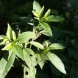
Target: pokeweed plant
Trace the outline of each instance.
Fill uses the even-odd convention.
[[[49,37],[52,37],[52,31],[48,23],[49,22],[60,22],[64,20],[65,19],[59,16],[51,15],[51,11],[49,8],[48,10],[44,15],[44,6],[41,8],[40,4],[38,2],[34,1],[33,4],[33,10],[32,12],[34,16],[34,19],[38,21],[36,25],[34,22],[33,29],[34,30],[30,31],[23,32],[16,36],[16,34],[14,30],[13,30],[9,24],[8,25],[6,35],[0,35],[0,39],[1,41],[0,45],[6,45],[1,49],[4,50],[8,51],[9,55],[8,54],[8,58],[7,60],[3,58],[0,61],[0,78],[5,78],[5,77],[13,65],[13,64],[15,60],[15,58],[19,58],[23,60],[23,62],[24,62],[22,66],[24,67],[24,76],[22,77],[27,78],[35,78],[36,76],[36,70],[37,72],[36,66],[39,65],[41,69],[42,69],[44,65],[47,60],[51,62],[59,71],[65,74],[66,74],[65,68],[63,63],[59,57],[51,51],[53,50],[57,50],[66,48],[61,44],[59,43],[51,43],[48,41],[44,41],[40,43],[37,39],[40,37],[41,37],[42,34]]]

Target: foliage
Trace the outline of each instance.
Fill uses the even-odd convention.
[[[51,11],[49,8],[46,13],[45,11],[44,13],[44,5],[42,8],[38,2],[34,1],[33,4],[33,10],[32,12],[34,16],[35,17],[30,19],[34,20],[30,23],[30,21],[26,23],[31,24],[33,29],[29,31],[27,31],[20,33],[20,31],[17,35],[16,33],[11,27],[8,23],[8,27],[7,30],[6,35],[0,35],[0,39],[1,41],[0,45],[4,45],[5,46],[1,49],[4,51],[8,51],[8,55],[9,53],[7,60],[2,57],[0,61],[1,66],[0,67],[1,68],[0,73],[1,74],[0,78],[4,78],[7,74],[13,65],[16,58],[21,59],[23,61],[22,65],[24,69],[24,78],[35,78],[36,76],[37,70],[36,66],[39,66],[42,70],[43,68],[43,67],[46,62],[46,61],[50,61],[59,71],[65,74],[66,74],[65,68],[63,63],[59,57],[52,51],[56,50],[60,50],[66,48],[60,43],[55,43],[50,42],[49,38],[53,37],[53,35],[51,27],[50,27],[49,23],[54,22],[60,22],[64,21],[64,18],[60,17],[62,16],[55,15],[51,15]],[[44,39],[43,35],[44,36],[47,36],[48,40]],[[38,40],[41,36],[42,40]]]

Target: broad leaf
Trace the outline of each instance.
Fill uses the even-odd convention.
[[[50,60],[52,64],[61,72],[65,74],[66,74],[65,68],[63,63],[59,57],[53,53],[48,52],[47,55],[49,59],[49,62]]]
[[[27,67],[31,67],[32,65],[31,61],[30,56],[26,49],[23,49],[24,59],[25,63],[29,66]]]
[[[4,74],[5,77],[13,65],[15,58],[15,54],[12,52],[8,59],[5,69],[3,74]]]
[[[7,62],[3,57],[0,61],[0,78],[4,78],[3,72],[4,72]]]
[[[52,50],[64,49],[65,48],[62,44],[58,43],[54,43],[52,44],[48,47]]]
[[[20,34],[17,40],[20,42],[24,42],[22,43],[29,42],[27,41],[35,37],[35,33],[33,32],[29,32],[31,31],[27,32],[23,32],[22,34]]]
[[[12,45],[11,51],[15,53],[15,55],[16,55],[23,60],[24,60],[22,47],[21,47],[18,45],[14,45],[13,47]]]
[[[23,48],[24,60],[26,64],[27,64],[29,68],[33,66],[36,66],[37,65],[36,60],[35,54],[31,49],[27,48],[25,48],[24,50]]]
[[[59,16],[49,15],[51,16],[46,17],[46,21],[51,22],[59,22],[64,21],[64,18],[63,18]]]
[[[24,67],[24,78],[36,78],[36,68],[32,66],[33,67],[29,68],[25,66]]]
[[[15,55],[16,54],[12,53],[11,54],[7,61],[3,58],[1,59],[0,64],[0,78],[5,78],[5,77],[13,65],[15,59]]]
[[[32,41],[29,43],[31,44],[38,48],[43,49],[44,49],[44,46],[38,42]]]
[[[33,11],[32,12],[34,15],[35,16],[39,18],[39,12]]]
[[[47,36],[52,36],[52,32],[50,27],[47,23],[43,22],[39,24],[41,25],[41,26],[44,30],[43,29],[43,34]]]
[[[33,11],[40,12],[41,8],[40,4],[38,2],[34,1],[33,4]]]

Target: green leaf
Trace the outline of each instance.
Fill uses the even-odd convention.
[[[44,65],[44,61],[42,59],[40,54],[36,54],[37,61],[41,69],[42,69]]]
[[[49,62],[50,60],[52,64],[61,72],[65,74],[66,74],[65,68],[63,63],[59,57],[53,53],[48,52],[47,55],[49,59]]]
[[[45,13],[44,18],[45,18],[50,15],[51,11],[49,8],[48,11]]]
[[[64,21],[64,18],[63,18],[59,16],[49,15],[51,16],[46,17],[46,21],[51,22],[60,22]]]
[[[42,33],[43,34],[47,36],[52,36],[52,32],[50,27],[47,23],[43,22],[39,24],[42,25],[40,26],[44,29]]]
[[[4,74],[5,77],[13,65],[15,59],[15,55],[12,51],[11,55],[10,55],[8,60],[3,74]]]
[[[36,53],[32,52],[34,51],[28,48],[24,48],[26,49],[23,49],[24,59],[25,62],[29,68],[33,66],[36,66],[37,64],[35,54]]]
[[[25,66],[24,67],[24,78],[36,78],[36,68],[32,66],[33,67],[29,68]],[[27,71],[28,74],[26,74]]]
[[[0,40],[2,40],[6,37],[4,35],[0,35]]]
[[[65,48],[62,44],[58,43],[54,43],[52,44],[48,47],[52,50],[64,49]]]
[[[33,4],[33,11],[40,12],[41,8],[40,4],[38,2],[34,1]]]
[[[36,58],[34,51],[32,49],[26,48],[26,50],[30,56],[31,62],[32,64],[30,65],[35,66],[37,65]]]
[[[39,18],[39,12],[33,11],[32,10],[33,15]]]
[[[11,54],[7,61],[3,58],[0,60],[0,78],[5,78],[5,77],[13,65],[15,59],[15,55],[16,54],[12,53]]]
[[[21,47],[18,45],[14,45],[13,47],[12,45],[11,51],[15,53],[15,55],[16,55],[23,60],[24,60],[23,52],[22,47]]]
[[[13,30],[12,32],[12,37],[15,42],[16,39],[16,34]]]
[[[12,29],[10,25],[8,24],[7,32],[6,35],[9,40],[11,40],[12,36]]]
[[[12,43],[7,43],[9,44],[6,44],[4,48],[1,49],[3,50],[10,50],[12,47]]]
[[[29,43],[31,44],[38,48],[43,49],[44,49],[44,46],[38,42],[32,41]]]
[[[27,67],[31,67],[32,65],[31,61],[30,56],[26,49],[23,49],[24,59],[25,63],[29,66]]]
[[[41,17],[43,14],[44,10],[44,6],[43,6],[40,11],[39,13],[39,17]]]
[[[3,72],[4,72],[7,62],[3,57],[0,61],[0,78],[4,78]]]
[[[27,31],[29,32],[23,32],[23,33],[19,35],[18,40],[17,38],[18,41],[24,43],[29,41],[27,40],[29,40],[35,37],[35,33],[33,32]]]

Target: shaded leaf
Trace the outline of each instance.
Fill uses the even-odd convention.
[[[52,44],[48,47],[52,50],[64,49],[65,48],[62,44],[58,43],[54,43]]]
[[[51,22],[59,22],[64,21],[64,18],[63,18],[59,16],[49,15],[51,16],[46,17],[46,21]]]
[[[42,69],[44,65],[44,61],[42,59],[40,54],[36,54],[37,61],[41,69]]]

